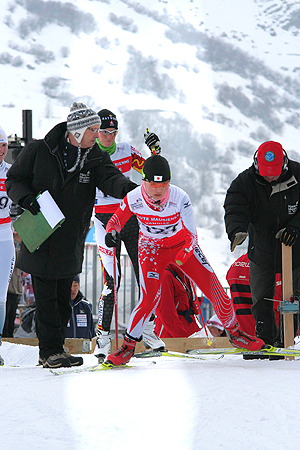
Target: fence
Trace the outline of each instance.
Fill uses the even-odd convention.
[[[80,288],[83,295],[93,304],[93,315],[96,322],[99,300],[104,284],[104,280],[100,261],[97,250],[97,245],[88,243],[85,243],[83,268],[80,278]],[[118,321],[119,327],[125,329],[130,317],[131,312],[137,303],[138,301],[138,289],[131,261],[127,254],[121,254],[121,282],[118,294]],[[111,330],[115,330],[115,323],[113,318]]]

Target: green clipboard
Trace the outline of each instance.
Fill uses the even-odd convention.
[[[37,215],[33,215],[26,209],[19,218],[14,222],[13,226],[19,235],[27,249],[32,253],[59,227],[64,222],[65,218],[64,218],[53,228],[51,227],[41,211],[38,212]]]

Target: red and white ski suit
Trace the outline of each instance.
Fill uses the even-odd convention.
[[[1,267],[0,274],[0,341],[5,321],[6,309],[6,303],[7,291],[14,267],[15,259],[15,250],[11,225],[10,211],[10,207],[12,203],[11,199],[7,195],[5,181],[7,177],[7,172],[11,165],[3,160],[0,164],[0,269]]]
[[[230,329],[234,327],[237,321],[231,302],[221,285],[213,270],[197,243],[197,238],[192,206],[188,194],[174,185],[170,185],[170,193],[168,201],[162,206],[160,211],[152,208],[145,200],[140,186],[129,192],[123,200],[118,209],[107,224],[106,231],[110,232],[114,229],[119,233],[127,220],[134,214],[138,219],[140,231],[139,236],[139,264],[141,293],[139,301],[132,313],[128,324],[127,333],[133,339],[139,339],[152,313],[156,308],[160,300],[162,276],[168,263],[178,260],[184,261],[180,269],[199,287],[206,297],[210,299],[215,311],[226,329]],[[184,252],[184,248],[190,249],[189,253]]]

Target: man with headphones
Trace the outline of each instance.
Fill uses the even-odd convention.
[[[282,345],[282,337],[278,334],[273,307],[273,302],[268,299],[274,298],[276,273],[282,272],[281,259],[281,243],[287,246],[293,246],[293,278],[294,294],[298,295],[300,291],[300,233],[300,163],[289,159],[281,144],[273,141],[267,141],[260,145],[254,156],[254,162],[251,167],[240,173],[232,182],[227,192],[224,205],[226,231],[231,244],[231,252],[238,245],[242,244],[248,236],[248,255],[250,262],[249,280],[253,304],[252,313],[256,322],[255,335],[271,345]]]

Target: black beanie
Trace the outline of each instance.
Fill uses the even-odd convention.
[[[169,164],[167,160],[163,156],[157,155],[152,155],[151,157],[147,158],[144,164],[142,173],[143,175],[143,180],[147,181],[162,182],[169,181],[171,178],[171,173]]]
[[[115,128],[117,131],[118,129],[118,121],[115,114],[109,110],[107,109],[102,109],[97,113],[101,120],[101,121],[100,129]]]

